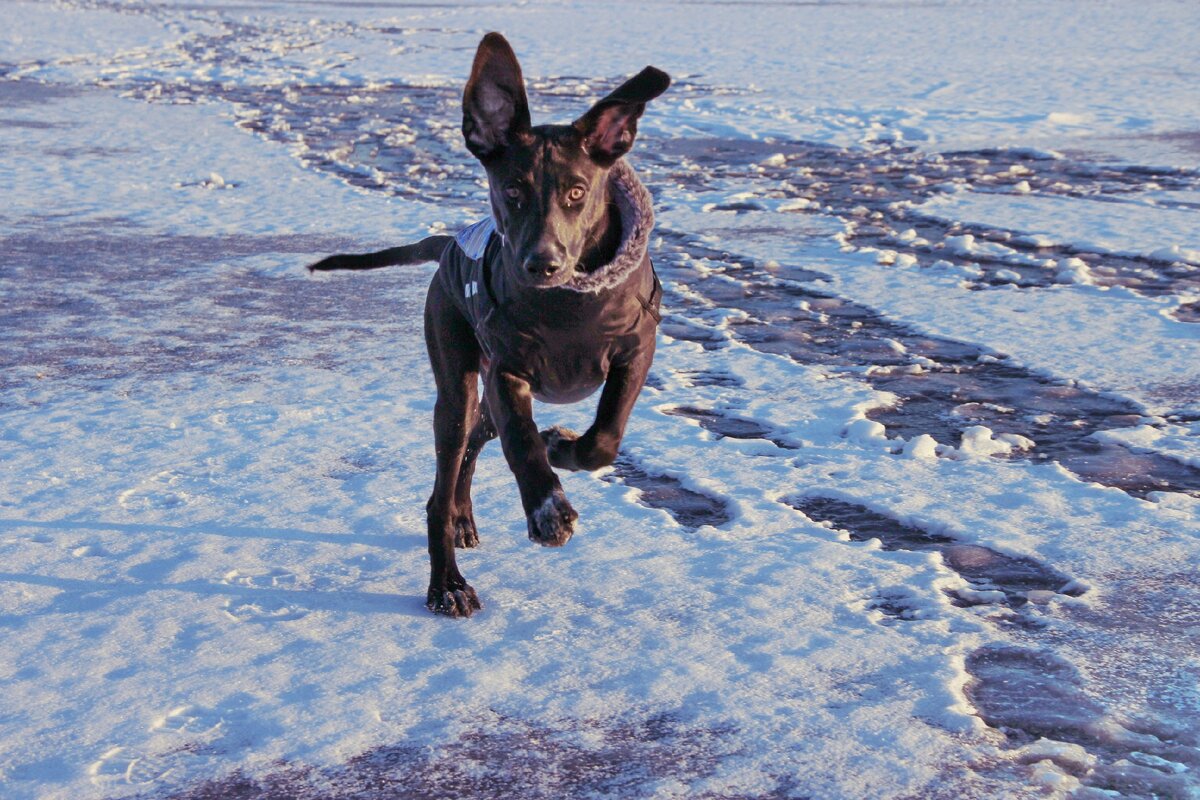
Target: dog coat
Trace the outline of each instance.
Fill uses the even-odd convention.
[[[460,231],[442,254],[437,276],[458,310],[468,319],[483,353],[485,371],[493,361],[529,379],[537,396],[556,402],[570,402],[593,391],[613,363],[632,357],[646,347],[652,347],[659,314],[662,290],[647,251],[654,220],[650,195],[623,158],[609,172],[611,193],[621,219],[622,237],[614,260],[588,273],[578,273],[563,285],[535,290],[507,280],[499,264],[502,239],[490,217]]]

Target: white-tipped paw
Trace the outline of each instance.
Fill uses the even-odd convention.
[[[562,546],[571,538],[578,515],[568,501],[560,488],[555,488],[542,503],[527,519],[529,539],[546,546]]]

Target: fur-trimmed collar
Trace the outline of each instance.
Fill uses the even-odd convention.
[[[622,285],[642,263],[645,258],[654,221],[651,195],[640,181],[630,165],[622,158],[610,169],[608,177],[613,198],[621,218],[622,234],[620,245],[613,260],[589,273],[578,273],[559,288],[588,293],[596,293]]]
[[[619,213],[622,231],[620,244],[613,260],[589,273],[578,272],[567,282],[554,287],[584,293],[597,293],[622,285],[637,269],[645,258],[654,221],[652,198],[627,162],[621,158],[609,171],[608,178],[612,197]],[[491,235],[499,232],[494,220],[491,216],[460,231],[455,237],[457,244],[470,259],[482,259]]]

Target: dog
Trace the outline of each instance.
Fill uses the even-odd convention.
[[[452,236],[431,236],[415,244],[367,254],[331,256],[308,267],[312,270],[366,269],[439,260],[425,304],[425,337],[437,391],[434,415],[436,478],[427,506],[428,544],[432,570],[425,603],[435,613],[468,618],[483,605],[456,565],[455,547],[474,547],[479,540],[469,491],[480,448],[497,435],[518,485],[531,540],[547,546],[563,546],[572,536],[578,515],[567,499],[554,469],[593,470],[612,464],[653,359],[662,290],[647,252],[653,221],[650,195],[622,157],[631,149],[645,105],[669,88],[669,75],[649,66],[602,99],[572,124],[532,126],[521,68],[509,43],[498,33],[488,33],[479,44],[464,94],[462,132],[468,149],[482,164],[488,176],[491,217]],[[576,403],[603,385],[594,422],[582,435],[557,426],[539,432],[532,416],[532,398],[553,403]],[[482,400],[477,395],[481,376],[484,389]]]

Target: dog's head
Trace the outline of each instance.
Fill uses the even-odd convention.
[[[531,125],[521,68],[508,42],[498,33],[488,33],[480,43],[463,97],[463,134],[468,148],[487,170],[494,220],[505,241],[502,250],[503,267],[526,285],[546,287],[562,285],[571,279],[586,257],[602,250],[601,240],[610,237],[608,169],[631,148],[645,104],[665,91],[671,81],[666,73],[649,66],[612,92],[570,125]]]

